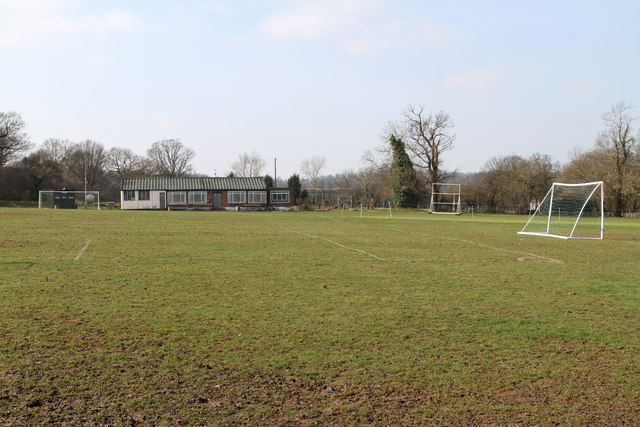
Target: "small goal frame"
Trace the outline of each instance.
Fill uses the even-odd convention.
[[[598,240],[602,240],[604,236],[604,186],[603,181],[596,181],[576,184],[556,183],[554,182],[542,201],[531,216],[523,228],[518,234],[525,235],[533,235],[565,239]],[[551,232],[551,223],[554,210],[554,197],[559,187],[579,187],[581,186],[585,187],[594,186],[582,204],[571,229],[569,235],[562,235]],[[584,209],[597,191],[600,190],[600,204],[599,209],[600,213],[599,236],[592,237],[578,236],[574,236],[577,226],[583,216]],[[540,210],[548,199],[549,203],[548,213],[545,213],[546,217],[546,232],[537,232],[525,231],[534,218],[540,214]]]
[[[84,208],[87,209],[87,196],[93,196],[97,205],[97,210],[100,210],[100,192],[91,190],[82,191],[60,190],[39,190],[38,204],[38,208],[51,209],[57,209],[57,205],[55,203],[54,197],[56,194],[60,194],[68,196],[70,195],[74,196],[82,196],[80,202],[80,203],[84,203]],[[51,197],[50,201],[45,199],[47,195],[50,195]],[[76,202],[76,209],[78,206]]]
[[[461,184],[457,183],[432,183],[431,188],[431,196],[429,212],[433,214],[443,214],[458,215],[462,214],[461,203]],[[440,209],[444,207],[449,209]]]

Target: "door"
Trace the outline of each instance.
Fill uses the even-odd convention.
[[[213,209],[222,209],[222,193],[213,193]]]
[[[166,194],[165,192],[161,192],[159,193],[160,201],[160,209],[164,210],[165,208],[166,210]]]

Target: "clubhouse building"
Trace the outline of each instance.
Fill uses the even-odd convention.
[[[287,188],[267,188],[263,177],[189,177],[177,178],[155,177],[124,177],[121,184],[121,209],[126,210],[278,210],[290,210],[293,206],[293,191]]]

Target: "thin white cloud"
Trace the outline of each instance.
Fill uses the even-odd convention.
[[[390,18],[385,22],[364,28],[355,36],[347,37],[339,44],[344,50],[353,54],[361,55],[372,54],[380,52],[418,48],[422,46],[439,47],[447,46],[457,42],[463,38],[462,33],[452,28],[445,26],[430,18],[416,19],[409,21]]]
[[[170,9],[174,17],[179,24],[186,27],[190,27],[198,25],[203,15],[213,14],[216,15],[228,15],[230,11],[229,7],[225,4],[219,1],[209,0],[192,0],[188,1],[184,0],[179,0],[171,3]]]
[[[257,32],[264,36],[280,40],[295,38],[319,38],[334,34],[356,25],[358,16],[364,9],[356,6],[366,2],[313,1],[311,2],[294,2],[292,6],[266,16],[258,26]]]
[[[280,41],[302,39],[323,39],[334,43],[346,52],[357,55],[362,55],[423,46],[444,46],[461,39],[461,33],[453,28],[447,27],[430,18],[411,18],[403,19],[389,15],[385,0],[333,0],[317,1],[289,1],[285,7],[266,16],[259,24],[255,34],[263,38]]]
[[[224,2],[218,1],[204,0],[196,1],[196,9],[202,12],[211,13],[221,15],[226,15],[230,13],[229,7]]]
[[[451,89],[465,89],[476,90],[478,91],[492,89],[503,85],[509,81],[509,74],[503,68],[496,67],[456,73],[444,81],[444,87]]]
[[[7,12],[44,12],[66,5],[76,3],[78,0],[0,0],[0,11]]]
[[[28,0],[24,1],[0,0],[0,47],[8,47],[19,48],[35,44],[51,36],[62,34],[89,33],[100,33],[116,31],[127,31],[140,25],[140,22],[131,11],[121,10],[110,11],[99,16],[92,15],[74,16],[65,13],[65,6],[74,3],[69,0],[46,0],[42,1]]]

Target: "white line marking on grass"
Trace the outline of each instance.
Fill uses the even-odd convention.
[[[522,262],[529,258],[533,258],[545,260],[549,262],[562,263],[562,261],[555,259],[538,255],[536,254],[516,250],[494,247],[480,243],[468,240],[436,235],[425,233],[417,233],[424,235],[432,237],[437,237],[441,239],[449,240],[474,245],[488,249],[505,252],[519,254],[524,254],[525,256],[517,258],[517,260]],[[402,232],[407,232],[406,230],[392,229],[393,231]]]
[[[283,229],[288,232],[304,235],[311,238],[318,239],[325,241],[345,249],[362,253],[381,261],[386,261],[386,260],[366,251],[360,249],[348,247],[332,240],[317,236],[309,234],[288,229]]]
[[[88,239],[84,246],[82,248],[79,252],[74,258],[74,260],[76,260],[80,258],[89,245],[91,241],[91,239]]]

